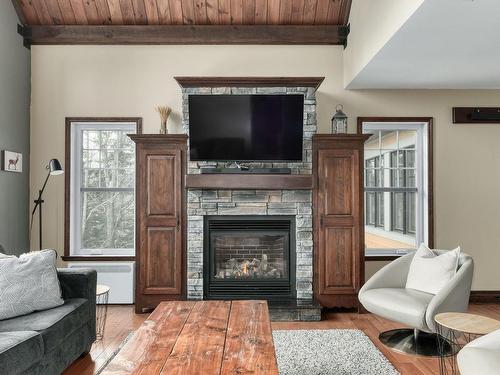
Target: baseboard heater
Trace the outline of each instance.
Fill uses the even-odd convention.
[[[108,303],[113,304],[134,304],[135,278],[135,262],[131,261],[124,262],[69,262],[67,267],[73,269],[78,268],[93,269],[97,271],[97,283],[106,285],[110,287],[109,298]]]

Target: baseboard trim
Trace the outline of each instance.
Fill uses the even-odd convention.
[[[491,290],[485,291],[477,290],[475,291],[471,291],[469,301],[472,303],[500,303],[500,290],[495,290],[489,291]]]

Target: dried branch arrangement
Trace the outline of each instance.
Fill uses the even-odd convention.
[[[161,122],[160,134],[167,134],[167,121],[170,114],[172,110],[170,107],[166,106],[158,106],[156,109],[160,116]]]

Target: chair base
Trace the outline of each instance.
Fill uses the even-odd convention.
[[[424,332],[412,329],[395,329],[390,331],[382,332],[379,336],[379,340],[390,349],[397,352],[407,354],[433,357],[446,356],[450,355],[452,351],[450,344],[446,342],[442,343],[442,348],[439,347],[437,334]]]

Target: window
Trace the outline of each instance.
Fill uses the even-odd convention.
[[[364,161],[365,171],[365,244],[367,256],[386,256],[404,254],[410,249],[414,249],[422,242],[432,245],[432,227],[429,203],[432,192],[429,189],[431,178],[428,167],[432,159],[429,152],[429,143],[432,132],[430,120],[422,121],[364,121],[360,119],[361,131],[366,134],[370,134],[370,138],[366,141]]]
[[[366,219],[368,224],[379,227],[384,227],[384,212],[383,207],[384,201],[384,197],[383,193],[377,192],[369,192],[366,196]],[[382,175],[380,172],[381,157],[374,157],[365,161],[366,175],[366,186],[373,187],[378,187],[382,186]]]
[[[140,132],[140,121],[103,121],[68,121],[70,141],[70,191],[69,208],[70,233],[68,243],[71,256],[134,256],[135,249],[135,145],[127,135]]]

